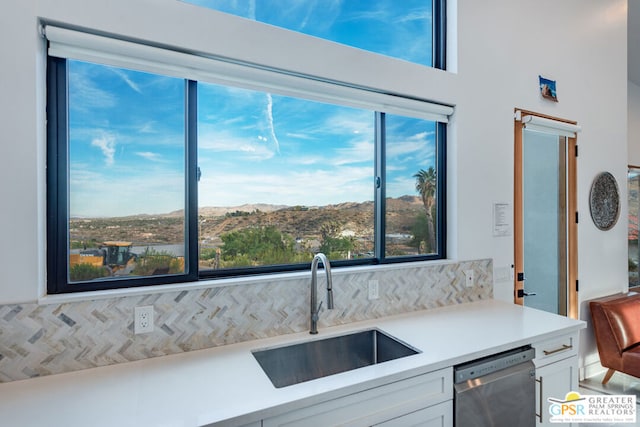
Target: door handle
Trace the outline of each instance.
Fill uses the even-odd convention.
[[[526,296],[534,296],[538,294],[535,292],[525,292],[524,289],[518,289],[517,293],[517,297],[520,298],[522,298]]]

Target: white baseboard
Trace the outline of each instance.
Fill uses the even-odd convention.
[[[584,366],[579,369],[579,380],[584,380],[585,378],[589,378],[597,375],[602,373],[608,369],[604,367],[598,361]]]

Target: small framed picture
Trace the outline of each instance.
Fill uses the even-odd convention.
[[[553,101],[558,102],[556,90],[556,81],[547,79],[539,75],[539,84],[541,95],[545,98]]]

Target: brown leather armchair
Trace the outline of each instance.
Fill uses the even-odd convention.
[[[602,382],[605,385],[616,371],[622,372],[640,378],[640,294],[633,292],[625,294],[619,294],[591,301],[590,307],[600,361],[603,367],[609,368]]]

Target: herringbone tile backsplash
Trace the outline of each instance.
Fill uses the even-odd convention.
[[[0,305],[0,382],[5,382],[131,361],[302,331],[308,328],[309,308],[309,278],[272,281],[262,281],[252,284],[214,287],[205,289],[47,305],[29,304]],[[492,260],[470,261],[360,273],[340,274],[336,268],[334,275],[335,310],[323,311],[320,317],[319,328],[402,313],[491,298],[493,291]],[[133,335],[133,307],[153,304],[155,312],[155,330],[151,334]],[[379,300],[368,300],[367,285],[372,278],[379,281]],[[464,270],[474,270],[475,286],[470,288],[464,286]],[[324,299],[324,292],[319,289],[319,300]]]

